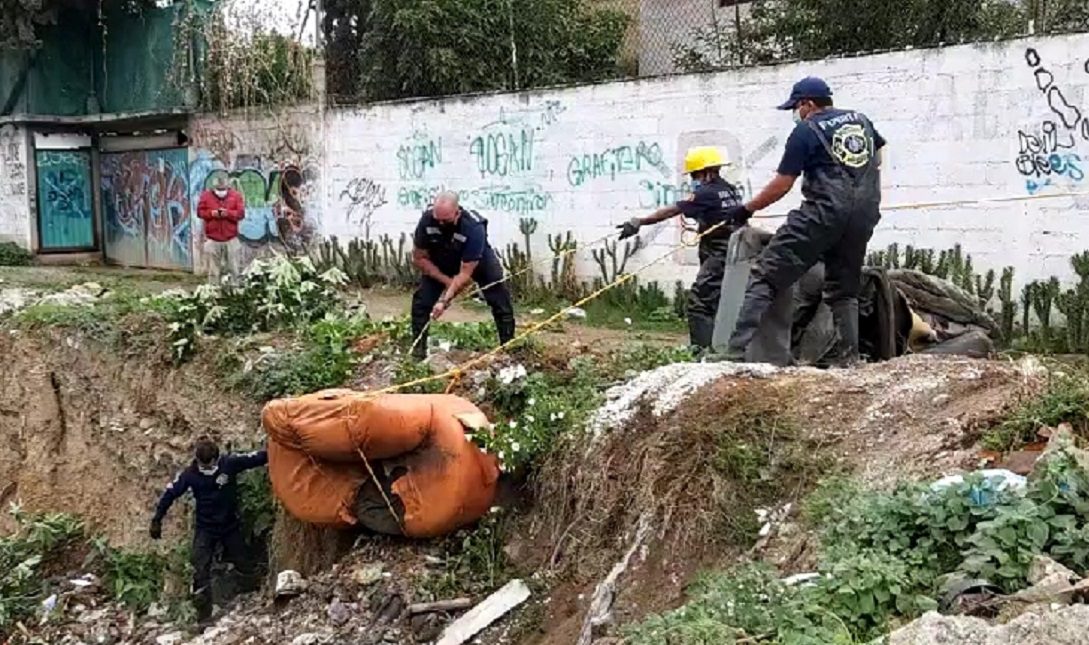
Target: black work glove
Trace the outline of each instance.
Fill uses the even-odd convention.
[[[732,225],[741,226],[747,223],[750,218],[752,217],[753,213],[747,209],[745,205],[741,204],[728,208],[724,213],[724,218],[726,222]]]
[[[154,540],[159,540],[162,535],[162,525],[161,520],[153,519],[150,524],[149,533],[150,537]]]
[[[623,240],[638,235],[641,225],[636,217],[623,224],[616,227],[617,229],[621,230],[619,240]]]

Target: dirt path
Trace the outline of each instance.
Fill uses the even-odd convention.
[[[571,321],[564,321],[561,331],[548,331],[538,333],[539,339],[549,344],[570,345],[574,344],[591,345],[601,348],[613,348],[627,343],[638,342],[666,345],[680,345],[688,340],[680,333],[658,332],[647,332],[591,326]],[[409,312],[411,301],[411,294],[388,289],[371,289],[358,292],[358,299],[365,303],[368,314],[377,319],[406,316]],[[490,312],[482,306],[462,299],[442,319],[451,322],[483,322],[491,319]],[[520,330],[555,313],[551,309],[535,315],[522,308],[516,308],[517,323]]]

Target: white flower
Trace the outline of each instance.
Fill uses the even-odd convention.
[[[564,419],[565,415],[565,411],[561,411],[557,413],[557,419],[561,420]]]
[[[628,317],[625,317],[624,320],[625,324],[630,326],[631,324],[632,326],[632,319]]]
[[[519,452],[521,448],[519,443],[516,441],[511,443],[511,450],[515,453]]]
[[[498,379],[503,385],[508,385],[527,376],[526,368],[520,364],[518,365],[505,367],[499,371]]]
[[[525,420],[529,423],[534,423],[535,421],[535,417],[531,415],[526,415]]]
[[[534,398],[530,398],[527,402],[527,406],[530,407],[534,406],[535,404],[535,400]]]
[[[515,429],[518,425],[516,421],[514,420],[510,420],[508,424],[511,429]]]

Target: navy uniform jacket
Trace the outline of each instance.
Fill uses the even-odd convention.
[[[235,528],[238,523],[237,476],[244,471],[267,464],[267,452],[263,450],[244,454],[223,456],[219,459],[216,472],[210,476],[200,472],[195,461],[187,468],[179,473],[163,493],[158,503],[154,517],[155,521],[161,521],[175,500],[187,491],[192,491],[196,503],[195,522],[197,529],[223,531]]]
[[[430,259],[440,271],[451,277],[459,273],[461,262],[488,262],[494,257],[494,253],[487,240],[487,220],[474,211],[463,209],[455,226],[443,225],[434,217],[432,208],[423,213],[414,234],[413,241],[415,248],[427,251]]]
[[[741,203],[741,196],[737,188],[721,177],[717,177],[713,180],[701,185],[688,199],[678,202],[677,206],[685,217],[695,219],[698,223],[698,232],[702,233],[711,227],[723,221],[726,210]],[[737,226],[730,224],[718,228],[703,239],[728,239]]]

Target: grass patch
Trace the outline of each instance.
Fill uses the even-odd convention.
[[[1053,376],[1044,392],[1020,403],[1004,420],[984,433],[981,442],[986,449],[1001,451],[1015,449],[1024,444],[1035,441],[1039,430],[1046,427],[1054,428],[1063,423],[1070,423],[1080,436],[1089,436],[1089,383],[1086,372],[1080,371],[1076,374]]]

